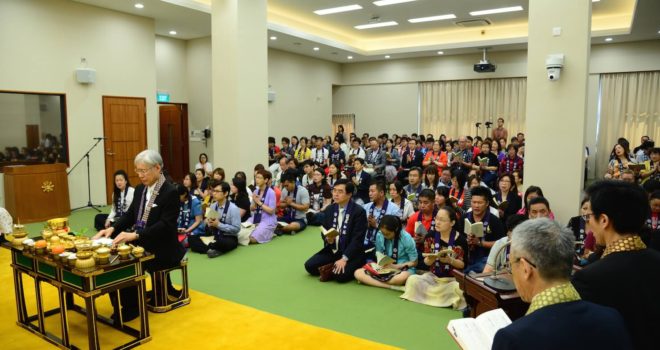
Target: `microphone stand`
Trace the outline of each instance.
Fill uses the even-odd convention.
[[[479,135],[479,131],[481,124],[482,123],[478,122],[475,124],[476,128],[476,136],[478,137]]]
[[[490,136],[490,132],[489,131],[493,123],[489,121],[487,121],[486,123],[485,121],[486,130],[487,128],[486,132],[486,136],[487,138],[489,134]]]
[[[88,208],[92,208],[98,212],[102,211],[96,207],[91,201],[91,190],[90,173],[89,156],[90,152],[105,138],[96,138],[96,143],[91,146],[91,147],[79,160],[67,173],[69,176],[75,168],[81,163],[83,159],[86,159],[87,175],[88,199],[87,205],[71,209],[71,211],[75,211],[81,209]]]
[[[511,280],[507,278],[498,277],[499,272],[501,272],[501,266],[496,266],[491,276],[484,279],[484,284],[487,286],[499,291],[514,291],[516,290],[515,286]],[[511,242],[509,241],[498,250],[495,259],[495,263],[499,262],[499,258],[501,253],[506,247],[510,246]]]

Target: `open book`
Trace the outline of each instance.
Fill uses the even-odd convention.
[[[475,318],[469,318],[457,319],[449,321],[447,328],[450,334],[463,350],[486,350],[491,349],[495,335],[498,330],[507,326],[512,323],[504,311],[500,308],[486,312]]]
[[[382,267],[386,266],[390,264],[394,264],[396,263],[393,258],[387,255],[380,252],[376,252],[376,260],[378,265]]]
[[[473,235],[479,238],[483,238],[484,236],[484,231],[483,222],[470,223],[470,221],[466,218],[464,221],[464,232],[468,235]]]
[[[252,223],[247,221],[246,222],[242,222],[241,225],[244,228],[250,228],[256,226]]]
[[[448,248],[445,249],[441,250],[436,253],[422,253],[423,258],[424,257],[430,257],[441,258],[448,257],[455,258],[456,254],[455,253],[452,249]]]
[[[334,228],[326,229],[322,226],[320,226],[322,233],[324,236],[326,238],[331,240],[339,236],[339,232]]]
[[[506,200],[502,200],[500,203],[497,199],[493,199],[493,201],[495,204],[497,209],[505,211],[508,207],[508,203],[509,204]]]
[[[636,173],[637,173],[640,171],[645,169],[645,164],[635,164],[629,163],[628,166],[629,169]]]
[[[477,157],[478,159],[479,165],[488,166],[489,160],[489,158],[487,157]]]
[[[216,219],[216,220],[220,218],[220,214],[218,211],[214,210],[210,207],[208,207],[207,209],[206,207],[205,217],[211,219]]]
[[[206,245],[208,246],[211,243],[215,242],[215,237],[213,236],[200,236],[201,241]]]
[[[412,193],[407,195],[407,199],[410,201],[414,201],[418,198],[417,197],[416,193]]]

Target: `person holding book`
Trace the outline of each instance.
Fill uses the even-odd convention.
[[[631,338],[619,313],[614,309],[582,300],[575,287],[569,282],[573,265],[574,247],[573,236],[569,229],[563,228],[555,221],[544,218],[524,222],[517,226],[512,233],[510,253],[509,257],[513,282],[522,300],[531,303],[525,316],[498,331],[494,336],[492,350],[528,349],[633,349],[634,334]],[[629,285],[618,282],[607,285],[618,285],[631,289]],[[616,299],[627,300],[618,294]],[[647,322],[647,326],[652,326],[652,322]],[[652,332],[647,337],[652,338]]]
[[[408,277],[415,274],[415,267],[417,264],[418,257],[415,243],[411,236],[407,234],[403,231],[401,222],[398,216],[392,215],[384,215],[379,222],[378,230],[375,241],[376,256],[381,258],[355,271],[354,276],[360,282],[367,285],[385,288],[398,289],[405,284]]]
[[[507,173],[500,176],[498,183],[498,190],[494,197],[494,203],[500,213],[499,217],[504,222],[508,216],[516,214],[522,208],[522,200],[518,194],[518,190],[515,186],[515,180],[512,175]]]
[[[453,169],[452,172],[451,183],[450,196],[450,200],[455,203],[458,207],[462,208],[465,206],[466,186],[466,173],[459,169]]]
[[[289,233],[293,234],[304,230],[307,226],[306,217],[306,213],[310,206],[310,198],[308,190],[303,186],[297,184],[297,179],[295,173],[291,171],[287,171],[281,176],[282,185],[282,189],[280,202],[277,207],[282,210],[283,214],[277,218],[279,221],[275,233],[279,235],[285,233]]]
[[[250,219],[246,222],[249,225],[254,225],[254,229],[249,235],[249,240],[250,244],[260,244],[270,242],[273,237],[275,229],[277,225],[276,207],[276,191],[269,186],[272,176],[269,171],[263,169],[257,171],[255,177],[256,186],[253,194],[253,198],[251,207],[252,215]]]
[[[417,210],[418,206],[419,196],[421,192],[424,188],[422,181],[422,169],[418,167],[414,167],[409,170],[408,175],[408,185],[404,186],[404,188],[407,194],[407,198],[413,203],[413,207]]]
[[[364,243],[364,247],[367,261],[372,260],[373,262],[375,252],[372,248],[375,246],[376,236],[381,218],[386,215],[401,216],[401,209],[389,200],[388,200],[385,194],[386,184],[381,180],[373,180],[369,186],[369,197],[371,201],[363,206],[367,214],[368,227],[365,236]]]
[[[458,142],[458,147],[452,154],[450,162],[452,169],[456,169],[460,170],[464,172],[468,172],[472,167],[473,156],[472,147],[468,143],[468,138],[464,136],[460,136]]]
[[[456,310],[464,309],[467,305],[461,289],[452,274],[453,269],[462,269],[466,266],[464,262],[468,253],[468,248],[466,237],[456,230],[456,213],[453,208],[446,206],[439,209],[434,220],[434,224],[424,238],[421,259],[430,271],[422,275],[413,275],[408,278],[405,287],[405,291],[401,298],[415,302],[437,307],[452,307]]]
[[[409,217],[406,227],[406,231],[413,237],[416,243],[419,255],[421,257],[423,246],[424,238],[429,231],[435,226],[435,218],[437,214],[437,207],[435,207],[435,192],[425,188],[420,194],[419,199],[419,210]],[[420,259],[419,269],[426,269],[422,259]]]
[[[369,141],[370,148],[366,151],[365,160],[367,168],[368,169],[364,169],[371,174],[381,174],[384,172],[386,164],[386,158],[385,153],[381,149],[376,138],[372,136]]]
[[[322,281],[334,279],[342,283],[350,281],[354,278],[354,272],[365,264],[363,243],[367,227],[366,211],[352,200],[354,189],[354,184],[348,180],[342,179],[337,181],[333,190],[333,197],[334,203],[325,209],[325,219],[322,227],[326,234],[322,233],[323,248],[307,260],[304,265],[307,272],[313,276],[322,276]]]
[[[371,179],[371,177],[364,169],[365,160],[361,158],[356,158],[353,163],[354,169],[351,179],[355,187],[356,187],[355,202],[361,205],[369,201],[369,186]]]
[[[306,214],[307,222],[308,225],[319,226],[324,222],[324,211],[332,202],[332,189],[326,180],[324,171],[320,167],[313,170],[312,175],[313,183],[307,187],[310,198],[310,210],[309,208]]]
[[[508,266],[510,251],[510,245],[506,245],[510,243],[512,231],[521,223],[528,220],[528,216],[516,214],[509,217],[505,223],[507,231],[507,235],[505,237],[501,238],[495,242],[489,253],[486,264],[482,273],[491,273],[495,271],[500,271]],[[500,250],[505,249],[503,252]]]
[[[497,178],[497,174],[499,163],[496,155],[491,152],[491,142],[483,142],[481,146],[481,151],[479,155],[475,156],[475,161],[471,168],[478,171],[482,181],[489,187],[494,188],[494,182]]]
[[[233,203],[229,199],[231,189],[229,184],[223,181],[211,180],[209,184],[214,201],[207,210],[206,217],[207,236],[198,235],[190,236],[189,241],[190,247],[192,251],[205,254],[210,258],[215,258],[234,249],[238,246],[238,234],[241,228],[241,218],[239,208]]]
[[[200,200],[195,196],[191,195],[187,188],[181,184],[176,184],[176,188],[179,198],[179,214],[177,220],[177,225],[178,239],[184,247],[188,247],[188,237],[191,235],[198,235],[204,233],[205,229],[205,226],[203,222],[203,213]]]
[[[468,235],[467,241],[469,246],[468,265],[465,269],[466,274],[471,271],[480,272],[484,270],[488,255],[495,241],[505,236],[504,228],[498,217],[490,212],[488,203],[491,201],[491,195],[489,189],[480,186],[471,190],[471,196],[472,200],[471,207],[471,211],[467,213],[465,217],[464,230]]]
[[[660,181],[660,147],[655,147],[649,150],[649,159],[642,163],[644,165],[644,169],[640,170],[639,176],[640,174],[641,183],[643,184],[650,180]]]
[[[614,146],[614,158],[609,161],[607,174],[605,174],[605,178],[610,179],[619,179],[624,169],[628,169],[630,164],[634,163],[630,156],[630,152],[628,148],[623,145],[619,143]]]
[[[603,180],[590,185],[586,191],[590,205],[590,211],[584,215],[587,227],[593,231],[597,244],[606,246],[600,259],[574,274],[572,282],[582,298],[598,304],[615,308],[621,313],[636,349],[657,349],[658,345],[656,332],[660,326],[660,304],[657,299],[660,294],[660,253],[647,247],[639,235],[649,214],[650,209],[646,193],[638,186],[619,181]]]
[[[389,186],[389,193],[391,202],[399,208],[401,214],[400,219],[403,223],[407,223],[408,218],[414,213],[414,208],[412,202],[406,198],[407,194],[403,186],[400,181],[394,180]]]

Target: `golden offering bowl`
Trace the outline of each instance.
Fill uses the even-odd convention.
[[[91,259],[91,252],[88,253],[90,253],[90,257],[84,259],[79,256],[76,260],[75,265],[76,268],[80,269],[87,268],[91,268],[95,266],[96,264],[95,259]]]
[[[50,227],[52,230],[65,229],[68,227],[68,218],[55,218],[47,221],[48,227]]]
[[[65,248],[67,250],[72,250],[75,246],[73,242],[69,240],[65,240],[67,241],[62,242],[62,244]]]
[[[132,253],[135,258],[139,258],[143,256],[144,254],[144,248],[139,246],[137,246],[132,249]]]
[[[17,247],[21,247],[23,245],[23,241],[27,238],[27,233],[25,232],[14,232],[13,234],[13,238],[11,242],[13,246]]]
[[[132,248],[128,245],[123,244],[117,247],[117,251],[119,255],[127,255],[131,253]]]
[[[85,250],[87,251],[81,251],[77,252],[76,257],[77,255],[78,260],[84,260],[89,259],[93,257],[93,252],[89,250]]]
[[[52,236],[51,238],[50,236],[49,242],[52,244],[58,244],[60,241],[60,237],[58,236]]]
[[[48,240],[53,236],[53,232],[51,230],[45,229],[46,230],[42,230],[41,234],[42,234],[43,239]]]
[[[96,256],[99,258],[109,258],[110,254],[110,249],[106,247],[103,247],[96,249]]]

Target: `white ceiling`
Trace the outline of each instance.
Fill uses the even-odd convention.
[[[477,48],[487,46],[493,51],[521,50],[526,48],[526,29],[528,0],[418,0],[413,2],[381,7],[374,5],[371,0],[268,0],[269,10],[268,36],[276,36],[278,40],[268,40],[269,47],[304,55],[342,63],[383,60],[387,54],[393,59],[410,57],[437,56],[440,49],[446,55],[470,53],[477,53]],[[211,35],[210,0],[73,0],[78,2],[141,16],[154,18],[156,34],[187,40]],[[602,0],[593,4],[594,27],[592,43],[604,43],[604,36],[614,37],[613,42],[660,39],[660,0]],[[472,31],[487,33],[516,26],[525,30],[524,35],[488,40],[468,40],[450,43],[432,38],[449,37]],[[597,30],[596,26],[623,13],[634,11],[632,24],[623,29],[607,30]],[[526,10],[516,12],[475,17],[470,16],[468,12],[473,11],[519,5]],[[339,6],[359,3],[363,10],[320,16],[313,14],[314,10]],[[372,17],[379,17],[381,21],[398,21],[398,26],[361,30],[353,29],[355,25],[368,23]],[[453,13],[457,19],[414,24],[409,23],[407,19]],[[455,25],[458,20],[484,18],[492,22],[489,26],[464,29]],[[143,9],[137,9],[133,6],[138,1],[145,5]],[[294,22],[307,24],[299,27],[289,24]],[[177,35],[171,36],[169,30],[177,30]],[[320,47],[314,52],[313,47]]]

